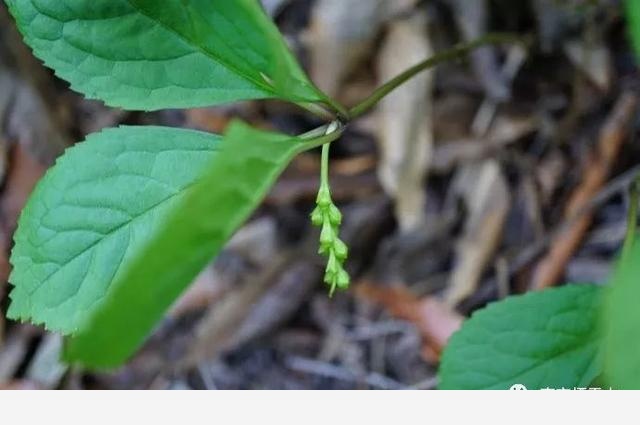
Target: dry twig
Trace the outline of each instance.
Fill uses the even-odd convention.
[[[620,96],[600,133],[598,145],[591,154],[584,169],[582,181],[573,193],[568,203],[564,214],[566,220],[571,220],[572,224],[553,241],[550,250],[537,266],[530,286],[537,291],[555,285],[561,277],[569,260],[580,245],[593,220],[593,212],[587,213],[575,218],[585,208],[604,185],[619,154],[627,135],[627,129],[637,110],[639,99],[637,94],[633,92],[626,92]]]

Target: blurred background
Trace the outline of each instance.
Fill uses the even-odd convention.
[[[318,186],[319,154],[312,151],[295,159],[260,208],[176,304],[142,350],[125,366],[110,373],[91,373],[58,363],[62,339],[41,329],[5,320],[11,243],[18,216],[36,182],[64,149],[98,129],[125,124],[157,124],[221,132],[235,115],[259,127],[297,134],[323,124],[303,111],[278,102],[243,103],[224,107],[153,113],[124,112],[81,98],[38,62],[22,42],[3,3],[0,12],[0,388],[87,389],[435,389],[438,360],[448,338],[473,311],[506,296],[570,282],[603,283],[624,236],[628,185],[640,171],[638,72],[626,34],[622,2],[610,0],[262,0],[318,86],[348,106],[356,104],[380,84],[432,54],[496,30],[534,38],[530,50],[516,44],[482,48],[465,58],[425,73],[387,98],[374,112],[352,124],[332,149],[331,176],[333,195],[346,217],[342,234],[352,249],[347,265],[353,279],[353,289],[330,298],[322,281],[324,260],[316,254],[318,234],[309,221]]]

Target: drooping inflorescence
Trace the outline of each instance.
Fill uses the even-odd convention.
[[[334,293],[336,289],[347,289],[350,283],[350,279],[349,275],[344,268],[344,263],[348,256],[348,248],[344,242],[339,238],[339,231],[342,220],[342,214],[332,201],[328,179],[328,154],[329,144],[323,146],[322,173],[321,182],[316,201],[316,206],[311,215],[311,220],[314,225],[321,228],[319,247],[319,253],[327,258],[327,265],[325,271],[324,280],[330,288],[330,296]]]

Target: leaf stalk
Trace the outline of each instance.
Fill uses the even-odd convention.
[[[384,98],[397,88],[404,84],[422,72],[445,62],[448,62],[465,56],[473,50],[481,46],[508,43],[520,43],[528,46],[531,42],[531,37],[527,36],[524,37],[508,33],[491,33],[468,43],[458,45],[450,49],[437,54],[421,62],[394,78],[377,89],[367,98],[355,107],[351,108],[348,115],[351,120],[360,117],[368,112],[372,109]]]

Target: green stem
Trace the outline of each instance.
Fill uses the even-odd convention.
[[[297,153],[301,153],[330,143],[340,138],[344,131],[345,126],[343,125],[341,121],[335,121],[299,136],[303,141],[300,145]]]
[[[317,117],[323,120],[331,121],[331,120],[335,119],[335,115],[330,111],[324,108],[326,105],[315,103],[297,103],[298,106],[311,113]]]
[[[327,96],[324,104],[332,110],[336,112],[337,116],[341,121],[346,122],[350,121],[351,119],[349,110],[339,103],[333,99]]]
[[[385,97],[397,88],[425,70],[432,68],[442,63],[451,61],[466,55],[473,50],[479,47],[486,45],[508,43],[522,43],[526,45],[530,43],[529,37],[524,37],[512,34],[504,33],[492,33],[466,44],[458,45],[446,51],[439,53],[412,67],[380,87],[369,97],[349,111],[349,119],[355,119],[369,112],[374,107]]]
[[[329,159],[330,143],[322,145],[321,168],[321,187],[325,185],[328,190],[329,186],[329,171],[328,173],[329,165]]]

